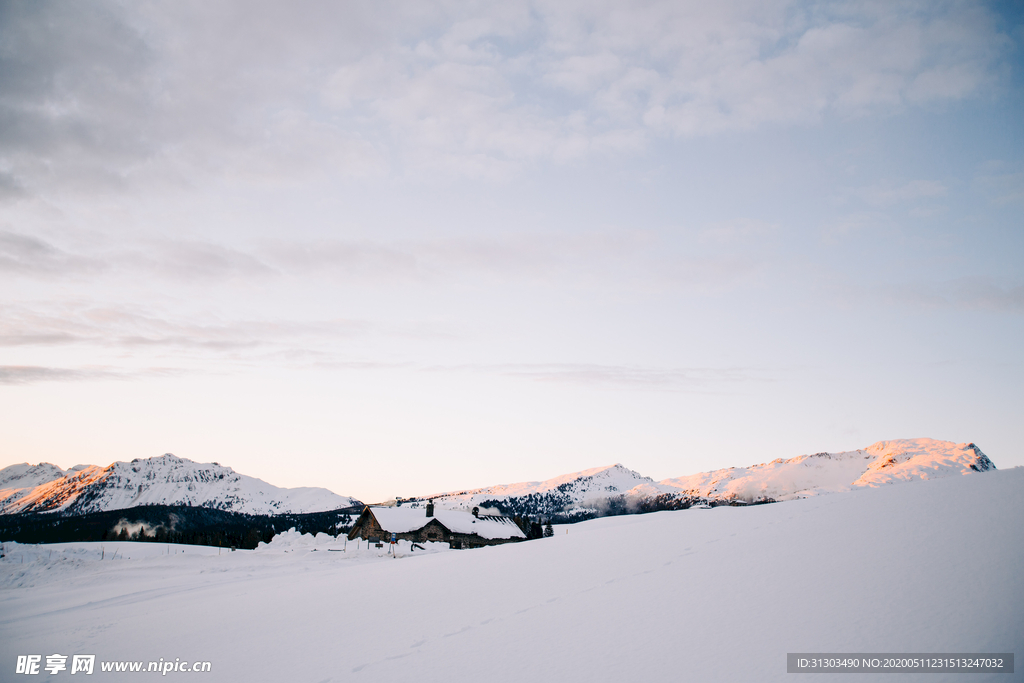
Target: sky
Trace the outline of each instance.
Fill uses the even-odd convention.
[[[880,440],[925,437],[977,444],[1001,468],[1024,465],[1024,15],[1018,3],[852,1],[588,2],[90,2],[0,2],[0,467],[19,462],[100,465],[163,454],[222,464],[280,486],[320,486],[367,501],[532,480],[620,462],[656,480],[815,452],[860,449]]]

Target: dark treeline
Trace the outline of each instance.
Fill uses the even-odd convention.
[[[481,501],[480,506],[499,510],[502,514],[527,519],[532,515],[544,518],[549,523],[570,524],[600,517],[647,513],[670,510],[684,510],[696,506],[716,507],[721,506],[756,505],[776,502],[770,498],[758,499],[750,502],[737,499],[705,498],[665,492],[656,496],[640,497],[612,496],[594,502],[591,508],[572,507],[573,501],[562,493],[557,493],[531,494],[503,499],[492,499]],[[528,537],[534,537],[527,531]]]
[[[536,521],[527,516],[522,517],[517,515],[513,517],[514,521],[524,533],[528,540],[538,539],[544,537],[545,522],[539,518]],[[549,519],[546,526],[550,527],[551,522]]]
[[[46,543],[127,540],[254,549],[260,542],[270,542],[275,534],[293,528],[302,533],[325,533],[336,535],[348,532],[362,507],[303,514],[251,515],[201,507],[157,505],[66,516],[53,513],[30,513],[0,516],[0,541],[15,541],[21,543]],[[553,496],[533,494],[516,498],[482,501],[480,506],[497,509],[514,518],[529,540],[542,537],[552,524],[574,523],[598,517],[687,509],[694,506],[751,505],[775,502],[769,498],[746,503],[736,500],[700,498],[671,494],[642,498],[611,497],[600,501],[599,508],[583,509],[570,507],[560,492]]]
[[[15,541],[21,543],[55,543],[59,542],[125,540],[204,545],[253,549],[261,542],[269,542],[276,533],[294,528],[301,533],[328,533],[334,535],[346,532],[359,513],[358,508],[304,514],[252,515],[199,507],[158,505],[98,512],[83,515],[61,516],[51,513],[31,513],[0,516],[0,541]]]

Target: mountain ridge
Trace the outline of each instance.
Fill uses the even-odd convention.
[[[956,443],[926,438],[878,441],[864,449],[834,453],[823,452],[744,467],[733,467],[656,481],[618,464],[585,470],[543,481],[491,486],[406,499],[401,502],[419,506],[432,499],[437,506],[463,509],[474,507],[493,508],[505,514],[554,518],[560,521],[575,521],[595,516],[684,508],[692,505],[749,504],[779,501],[914,480],[931,479],[996,469],[991,460],[973,443]]]
[[[391,501],[384,504],[419,506],[431,499],[438,507],[450,509],[490,508],[507,515],[574,521],[598,516],[683,508],[693,505],[744,504],[779,501],[903,482],[982,472],[997,468],[974,443],[959,443],[921,438],[879,441],[861,450],[834,453],[822,452],[748,466],[727,468],[656,481],[618,463],[557,476],[551,479],[459,490]],[[12,465],[0,471],[0,515],[27,512],[53,512],[70,515],[145,505],[186,505],[259,515],[296,514],[335,510],[361,504],[353,498],[315,487],[280,488],[216,463],[198,463],[169,454],[117,463],[102,468],[94,465],[78,465],[65,471],[49,463]]]
[[[311,513],[346,508],[359,503],[354,498],[338,495],[322,487],[281,488],[216,463],[198,463],[169,453],[156,457],[115,462],[108,466],[80,465],[65,471],[49,463],[13,465],[0,471],[0,514],[14,514],[26,512],[51,512],[71,515],[148,505],[185,505],[258,515]],[[18,487],[18,483],[30,483],[49,476],[53,477],[34,486]]]

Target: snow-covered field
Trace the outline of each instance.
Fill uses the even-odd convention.
[[[331,540],[286,534],[250,552],[151,544],[104,544],[102,561],[94,544],[5,545],[6,557],[0,561],[0,680],[12,680],[18,654],[95,654],[98,661],[212,661],[212,673],[167,675],[222,681],[612,681],[769,681],[786,679],[786,652],[1010,652],[1024,654],[1024,468],[845,492],[757,507],[700,509],[601,519],[556,529],[554,538],[466,551],[399,549],[397,560],[374,548]],[[1022,680],[1019,674],[929,674],[927,681]],[[97,672],[89,680],[127,680],[144,674]],[[900,679],[890,673],[871,680]],[[67,670],[48,679],[65,680]]]

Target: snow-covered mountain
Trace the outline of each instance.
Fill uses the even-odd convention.
[[[15,490],[27,490],[62,477],[77,468],[72,468],[66,472],[55,465],[48,463],[41,463],[37,465],[26,463],[12,465],[0,470],[0,491]],[[79,465],[77,469],[83,469],[89,466]]]
[[[859,487],[875,487],[903,481],[940,478],[996,469],[991,460],[973,443],[964,444],[921,438],[877,442],[861,450],[836,453],[820,453],[773,461],[743,468],[730,468],[664,480],[660,484],[690,497],[751,502],[765,499],[784,500],[847,490]],[[630,494],[641,495],[644,491],[638,490]]]
[[[609,514],[677,508],[702,503],[778,501],[920,479],[931,479],[996,469],[994,463],[976,446],[922,438],[878,442],[861,450],[836,453],[821,453],[655,481],[619,464],[577,472],[547,480],[449,492],[401,501],[416,507],[431,498],[440,509],[492,508],[510,515],[552,518],[568,521]],[[105,468],[83,464],[65,471],[49,463],[12,465],[0,471],[0,514],[47,511],[77,514],[147,505],[187,505],[253,514],[278,514],[328,511],[359,505],[358,501],[322,488],[282,489],[215,463],[202,464],[170,455],[115,463]]]
[[[976,446],[922,438],[878,442],[862,450],[836,453],[819,453],[745,467],[736,467],[657,481],[619,465],[587,470],[540,482],[529,482],[445,493],[408,500],[410,504],[419,505],[431,498],[440,507],[462,510],[476,506],[493,508],[510,515],[554,517],[567,520],[618,513],[684,507],[691,504],[778,501],[920,479],[932,479],[995,469],[995,464]]]
[[[590,469],[538,482],[528,482],[444,493],[408,500],[414,505],[418,505],[429,499],[433,500],[437,507],[448,509],[470,509],[474,507],[493,508],[510,515],[540,515],[569,514],[593,516],[604,512],[609,500],[617,498],[639,485],[657,486],[653,480],[627,468],[620,464]]]
[[[198,463],[169,454],[157,457],[114,463],[104,468],[93,465],[80,465],[65,471],[49,463],[12,465],[0,471],[0,515],[27,512],[59,512],[67,514],[79,514],[147,505],[180,505],[211,508],[233,512],[262,515],[330,511],[360,504],[353,498],[336,494],[324,488],[280,488],[215,463]]]

